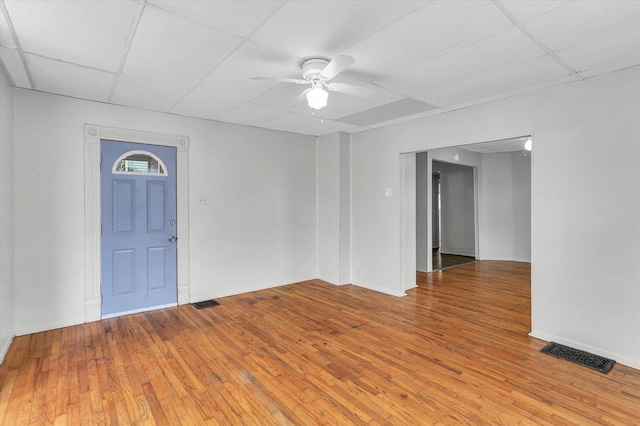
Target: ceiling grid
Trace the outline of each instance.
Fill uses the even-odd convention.
[[[101,0],[49,1],[0,0],[0,61],[16,87],[180,115],[319,136],[339,131],[357,132],[585,79],[640,64],[640,0],[536,0],[364,1],[282,1]],[[331,91],[326,106],[318,111],[294,101],[307,86],[268,80],[251,80],[252,75],[301,80],[303,60],[313,58],[335,59],[341,55],[351,56],[356,62],[331,79],[335,89],[357,86],[374,91],[369,98]]]

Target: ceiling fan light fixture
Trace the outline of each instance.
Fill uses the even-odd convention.
[[[303,61],[302,66],[302,79],[298,78],[287,78],[252,76],[251,80],[268,80],[286,83],[305,85],[311,84],[311,88],[306,89],[296,97],[292,104],[296,104],[306,96],[308,105],[311,109],[318,110],[324,108],[327,104],[329,91],[364,97],[370,97],[373,93],[373,89],[369,87],[364,87],[346,83],[336,82],[330,82],[334,77],[342,72],[356,61],[352,57],[345,55],[337,55],[331,60],[323,58],[310,58]]]
[[[308,91],[306,95],[308,103],[308,106],[314,109],[319,110],[327,105],[328,96],[328,92],[322,89],[323,88],[319,85],[314,84],[312,89]]]

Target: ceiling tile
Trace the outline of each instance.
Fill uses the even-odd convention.
[[[453,85],[430,91],[416,97],[425,102],[435,105],[448,106],[472,100],[485,98],[504,92],[508,92],[521,87],[526,88],[543,82],[561,78],[569,73],[555,61],[548,56],[544,56],[535,60],[476,77]]]
[[[601,67],[587,70],[580,73],[580,76],[584,78],[588,78],[601,75],[631,67],[640,65],[640,55],[623,61],[614,63]]]
[[[220,118],[222,121],[253,126],[257,126],[265,122],[279,118],[289,114],[289,112],[252,103],[247,103],[225,115]]]
[[[270,16],[281,7],[284,1],[252,1],[248,0],[238,1],[196,1],[174,0],[150,0],[149,3],[184,16],[204,25],[226,31],[244,37],[248,37]]]
[[[600,0],[574,1],[530,21],[524,25],[533,36],[554,51],[560,50],[626,27],[636,25],[640,22],[640,1]]]
[[[291,113],[289,114],[261,124],[261,127],[277,130],[293,132],[300,132],[302,128],[313,126],[320,123],[321,117],[297,113]]]
[[[500,9],[490,2],[471,1],[435,1],[418,10],[344,51],[357,60],[351,70],[369,80],[375,80],[470,42],[513,26],[513,24]]]
[[[298,132],[315,136],[321,136],[341,131],[346,132],[352,132],[361,129],[361,127],[356,126],[345,123],[325,119],[323,120],[316,120],[313,124],[304,127],[298,130]]]
[[[301,78],[300,58],[283,54],[279,52],[263,47],[249,41],[235,51],[197,86],[196,90],[213,92],[247,102],[281,83],[270,81],[256,81],[249,79],[253,76],[297,78]]]
[[[7,72],[11,77],[16,86],[18,87],[31,89],[32,88],[25,68],[19,53],[17,50],[8,48],[0,45],[0,59]]]
[[[380,122],[384,122],[416,114],[435,109],[435,106],[409,98],[405,98],[398,101],[390,103],[366,110],[347,116],[339,118],[339,121],[348,123],[359,126],[370,126]]]
[[[542,1],[522,0],[500,0],[500,4],[506,8],[520,23],[522,23],[544,14],[552,10],[569,3],[569,0],[546,0]]]
[[[430,0],[403,1],[391,0],[192,1],[164,0],[2,0],[0,10],[0,60],[17,86],[29,88],[31,76],[38,90],[141,108],[319,136],[336,131],[352,132],[380,127],[590,77],[640,64],[640,0],[572,0]],[[327,106],[319,111],[311,110],[301,95],[308,86],[249,79],[253,76],[299,78],[303,58],[320,56],[330,59],[339,53],[351,55],[357,61],[333,81],[376,87],[374,95],[366,99],[331,91]],[[396,118],[399,108],[411,104],[417,99],[437,108]],[[361,127],[337,121],[375,115],[382,122],[360,121]],[[14,24],[18,36],[11,40]],[[15,45],[25,47],[24,56]],[[557,55],[547,55],[548,47]]]
[[[117,71],[135,18],[141,5],[133,1],[42,1],[36,2],[6,0],[5,4],[21,45],[25,51],[56,59],[109,71]]]
[[[292,111],[303,111],[309,109],[305,102],[292,104],[298,97],[301,93],[307,89],[307,85],[301,85],[285,83],[282,83],[265,93],[259,96],[251,101],[254,103],[278,109]],[[335,95],[335,93],[329,93],[329,103]]]
[[[382,0],[378,1],[291,1],[286,3],[271,19],[258,29],[251,39],[263,45],[282,50],[299,57],[304,58],[321,56],[331,58],[346,48],[401,17],[412,10],[424,4],[424,1],[397,1]]]
[[[442,108],[436,108],[422,112],[408,115],[394,119],[384,121],[373,124],[366,126],[369,128],[378,128],[411,120],[439,114],[448,111],[448,109]]]
[[[0,10],[0,45],[11,48],[15,48],[17,47],[5,16],[1,7]]]
[[[241,106],[242,102],[220,95],[215,95],[208,93],[196,91],[192,91],[183,98],[171,111],[173,113],[206,119],[216,120]]]
[[[168,12],[154,7],[145,7],[132,43],[122,73],[184,88],[192,88],[230,53],[234,49],[242,43],[241,38],[195,24]]]
[[[640,25],[636,25],[592,40],[557,52],[559,57],[576,71],[582,71],[601,67],[635,57],[640,55]]]
[[[382,88],[378,87],[372,96],[368,98],[346,95],[336,95],[330,98],[326,107],[322,109],[323,116],[332,119],[336,119],[386,104],[397,101],[403,98],[402,96],[389,91]]]
[[[85,99],[107,102],[116,74],[79,66],[30,54],[26,54],[27,65],[31,73],[36,90]]]
[[[514,89],[502,92],[492,95],[463,102],[447,107],[446,110],[449,111],[460,109],[497,100],[546,89],[577,81],[578,79],[574,73],[566,76],[544,81],[527,86],[520,86]]]
[[[431,90],[479,75],[542,56],[546,53],[518,28],[515,27],[483,39],[394,74],[375,83],[402,94],[420,93]]]
[[[114,93],[111,100],[114,103],[127,106],[144,109],[166,112],[184,96],[186,92],[184,89],[177,88],[129,76],[121,75],[118,80]]]

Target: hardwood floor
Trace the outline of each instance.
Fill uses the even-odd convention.
[[[437,247],[436,249],[433,249],[432,262],[432,267],[433,271],[445,269],[452,267],[470,263],[476,260],[474,257],[457,255],[441,253]]]
[[[0,425],[29,424],[185,424],[255,425],[372,424],[380,425],[523,424],[602,424],[625,425],[638,424],[640,409],[640,371],[616,364],[608,375],[539,353],[545,342],[530,338],[529,264],[484,261],[430,274],[418,274],[419,287],[409,291],[406,297],[396,298],[353,286],[336,287],[318,280],[219,299],[220,306],[198,310],[189,305],[122,317],[15,338],[0,371]]]

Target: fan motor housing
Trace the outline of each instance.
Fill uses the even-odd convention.
[[[317,78],[329,62],[327,59],[319,58],[311,58],[304,61],[302,65],[302,75],[304,79],[308,80],[313,80]]]

